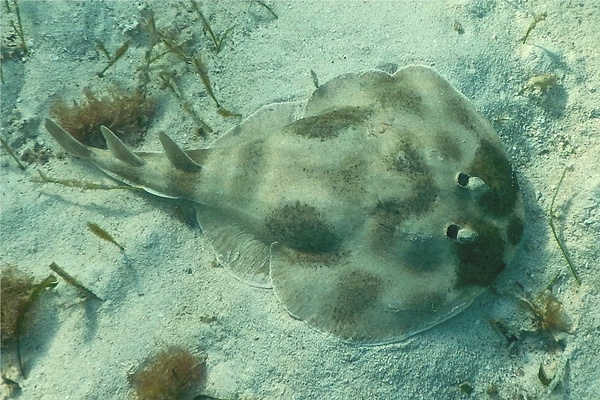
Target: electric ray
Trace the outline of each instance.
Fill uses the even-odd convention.
[[[317,88],[308,101],[273,104],[259,110],[206,149],[184,151],[164,133],[158,134],[165,153],[132,152],[109,129],[101,127],[109,150],[101,150],[83,145],[48,118],[45,126],[66,151],[90,161],[115,178],[161,196],[195,201],[200,225],[212,241],[221,260],[240,280],[259,286],[272,288],[290,314],[316,329],[351,342],[378,344],[401,340],[436,325],[463,310],[492,283],[513,256],[523,233],[523,203],[513,169],[493,128],[457,90],[430,67],[408,66],[392,75],[379,71],[342,75]]]

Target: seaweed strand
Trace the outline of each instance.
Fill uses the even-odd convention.
[[[30,181],[38,183],[50,183],[59,184],[68,187],[80,188],[84,189],[95,190],[122,190],[143,191],[143,189],[136,187],[124,185],[105,185],[92,182],[88,181],[83,181],[67,179],[58,179],[49,177],[40,171],[38,170],[39,178],[32,178]]]
[[[548,222],[552,232],[554,238],[563,256],[566,261],[571,272],[577,283],[580,285],[581,283],[580,279],[566,250],[559,238],[556,229],[554,222],[554,204],[560,187],[567,172],[571,168],[567,167],[563,172],[559,181],[551,201],[549,213],[549,217]]]
[[[15,25],[14,21],[11,20],[11,26],[18,36],[21,42],[21,48],[25,56],[29,54],[29,50],[27,46],[22,25],[21,17],[18,2],[17,0],[13,0],[14,9],[16,14],[17,20],[17,24]],[[7,7],[9,2],[6,2]]]
[[[21,354],[20,338],[23,331],[23,326],[25,314],[27,313],[35,301],[48,289],[54,288],[59,283],[54,275],[50,274],[45,280],[35,286],[29,298],[22,306],[17,316],[16,325],[16,355],[19,372],[26,379],[22,363]]]
[[[18,166],[22,171],[26,171],[26,168],[20,161],[12,149],[4,139],[0,137],[0,142],[1,146],[5,149],[10,156],[10,157],[14,159]]]
[[[75,287],[86,299],[90,299],[90,298],[102,301],[102,299],[85,287],[75,278],[69,274],[63,269],[54,262],[52,262],[49,267],[51,269],[56,273],[68,283]]]

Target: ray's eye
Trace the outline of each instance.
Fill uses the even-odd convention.
[[[454,240],[456,240],[458,232],[460,228],[458,225],[454,224],[451,224],[447,227],[446,232],[446,236],[451,239]]]
[[[450,239],[455,241],[459,244],[467,244],[476,241],[478,237],[478,233],[472,228],[468,226],[459,226],[455,224],[450,224],[446,229],[446,236]]]
[[[472,196],[476,198],[481,196],[485,193],[489,191],[490,188],[486,182],[481,178],[477,176],[472,176],[463,172],[459,172],[455,177],[456,183],[462,188],[468,189]]]
[[[465,187],[468,185],[470,177],[468,174],[460,172],[457,176],[457,181],[460,186]]]

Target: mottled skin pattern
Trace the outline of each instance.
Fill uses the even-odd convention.
[[[160,138],[166,153],[134,153],[128,150],[108,129],[102,129],[110,151],[86,148],[48,119],[46,126],[60,144],[75,155],[88,159],[112,176],[161,196],[186,198],[198,204],[198,218],[223,262],[242,280],[260,286],[272,286],[290,314],[323,331],[352,342],[378,344],[401,340],[451,317],[469,305],[493,281],[513,256],[523,231],[523,207],[519,188],[510,164],[492,127],[462,95],[429,67],[409,66],[392,75],[377,71],[339,76],[317,89],[308,102],[276,104],[260,110],[207,149],[183,152],[164,134]]]

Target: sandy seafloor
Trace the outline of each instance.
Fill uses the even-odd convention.
[[[126,377],[143,360],[161,348],[176,345],[207,355],[207,383],[191,392],[226,399],[600,399],[600,123],[600,2],[593,0],[448,0],[434,1],[266,2],[279,17],[253,2],[206,1],[201,6],[218,35],[231,27],[220,54],[215,54],[187,2],[107,1],[20,1],[20,11],[30,56],[4,58],[2,68],[2,136],[19,155],[30,154],[36,144],[49,154],[47,163],[33,162],[22,172],[3,149],[1,167],[1,263],[15,265],[41,280],[49,274],[48,266],[53,260],[106,300],[99,304],[81,303],[74,289],[62,281],[32,310],[22,349],[28,379],[18,379],[9,367],[4,373],[20,382],[22,399],[125,399],[135,397]],[[463,92],[494,125],[514,163],[523,190],[527,213],[525,236],[518,254],[492,287],[458,316],[400,343],[371,347],[350,345],[319,333],[289,316],[272,291],[245,286],[213,262],[215,254],[198,227],[178,220],[173,201],[135,192],[89,190],[32,182],[38,170],[53,178],[112,183],[92,165],[66,154],[43,129],[43,121],[56,98],[81,99],[84,86],[102,92],[113,82],[132,88],[145,51],[139,27],[141,8],[154,9],[159,28],[180,28],[184,35],[196,35],[216,94],[224,106],[245,116],[275,101],[306,99],[314,89],[311,69],[322,83],[342,73],[418,63],[432,66]],[[160,102],[139,150],[160,150],[157,132],[163,129],[185,148],[203,148],[238,122],[218,115],[193,71],[172,57],[161,64],[177,73],[185,93],[201,116],[216,130],[206,138],[197,136],[193,121],[169,91],[159,89],[157,76],[148,89]],[[533,332],[532,316],[511,293],[536,296],[558,272],[562,273],[552,288],[572,324],[570,333],[555,333],[559,348],[549,349],[552,334]],[[562,171],[571,166],[557,196],[555,219],[558,233],[580,276],[581,286],[574,281],[548,227],[547,211]],[[133,45],[102,80],[95,75],[107,63],[94,44],[99,39],[113,52],[128,38]],[[559,83],[546,91],[522,90],[529,78],[544,73],[556,74]],[[86,221],[96,221],[126,248],[124,252],[87,231]],[[519,340],[512,344],[489,323],[499,319]],[[531,32],[526,44],[520,41],[536,13],[548,13]],[[8,23],[15,15],[3,15],[2,42],[12,31]],[[552,382],[546,387],[537,375],[542,363]],[[458,387],[465,382],[474,390],[469,396]]]

